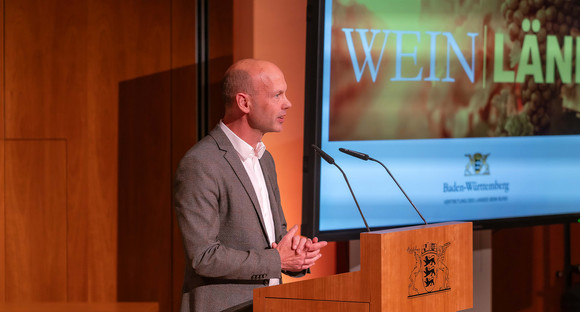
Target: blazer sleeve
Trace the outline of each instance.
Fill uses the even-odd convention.
[[[216,161],[215,157],[197,157],[187,153],[182,160],[176,172],[174,195],[176,214],[188,260],[191,261],[191,266],[197,275],[215,278],[248,280],[277,278],[281,277],[281,263],[279,253],[275,250],[266,247],[262,233],[255,234],[257,228],[247,228],[247,233],[237,233],[229,235],[227,244],[220,240],[220,234],[229,230],[219,216],[224,217],[223,205],[236,205],[232,198],[226,198],[227,187],[223,186],[228,183],[223,175],[223,167],[228,165]],[[236,221],[232,218],[228,222],[237,229],[244,226],[244,220]],[[256,249],[249,245],[253,241],[257,241],[258,234],[261,238],[262,245],[255,243]],[[238,236],[238,241],[232,241],[232,237]],[[246,194],[235,194],[240,197]]]

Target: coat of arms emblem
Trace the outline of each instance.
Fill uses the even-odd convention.
[[[452,243],[448,242],[439,247],[436,243],[425,243],[422,249],[416,247],[407,249],[408,253],[413,254],[415,259],[415,265],[409,277],[408,295],[411,297],[443,291],[450,290],[449,279],[449,270],[445,263],[445,251]]]
[[[486,161],[490,154],[475,153],[474,155],[468,154],[464,155],[469,158],[469,161],[465,168],[464,174],[465,176],[480,175],[490,175],[489,166]]]

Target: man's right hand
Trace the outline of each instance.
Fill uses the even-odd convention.
[[[308,248],[304,248],[305,245],[311,245],[312,243],[307,241],[307,239],[299,236],[294,236],[298,230],[298,226],[294,225],[281,240],[278,244],[274,243],[271,245],[279,252],[281,260],[281,268],[286,271],[297,272],[310,268],[321,257],[320,250],[321,247],[311,250]],[[324,241],[324,246],[327,244]],[[315,242],[319,244],[321,243]]]

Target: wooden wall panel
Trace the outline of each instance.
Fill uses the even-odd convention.
[[[6,302],[37,301],[67,301],[67,285],[66,254],[67,244],[66,163],[66,142],[62,140],[45,141],[29,140],[5,141],[5,164],[4,168],[6,183],[6,257]]]
[[[119,121],[119,181],[118,244],[118,301],[159,301],[161,311],[170,311],[172,294],[171,247],[171,206],[170,137],[170,72],[165,72],[124,82],[120,86]]]
[[[209,86],[208,99],[209,103],[208,112],[208,132],[215,126],[224,115],[225,109],[222,97],[221,85],[225,71],[233,64],[234,25],[233,0],[223,0],[221,1],[208,1],[209,42],[207,43],[209,47],[209,59],[208,74]]]
[[[68,216],[67,221],[68,229],[67,242],[68,300],[80,302],[89,300],[91,291],[98,291],[95,281],[90,279],[89,270],[91,263],[112,256],[116,256],[115,250],[93,257],[89,253],[91,246],[91,236],[96,237],[100,233],[91,233],[91,228],[97,220],[90,220],[90,210],[95,209],[95,203],[91,203],[88,197],[89,190],[93,183],[97,183],[101,181],[90,181],[88,176],[89,166],[95,165],[90,153],[84,145],[86,139],[74,136],[69,138],[68,143],[69,152],[67,165],[69,181],[68,188]],[[101,273],[104,278],[114,278],[114,272],[104,267]],[[111,235],[104,230],[100,232],[103,242]],[[110,207],[100,207],[102,213],[107,213]],[[113,224],[116,220],[112,219],[108,221]],[[78,130],[79,132],[87,130],[83,128]]]
[[[577,223],[571,224],[570,232],[571,237],[570,241],[571,255],[571,264],[579,267],[573,275],[572,280],[573,284],[577,284],[580,283],[580,248],[577,246],[580,246],[580,219]]]
[[[563,269],[564,262],[563,225],[550,225],[519,228],[502,229],[494,232],[492,236],[492,245],[493,249],[492,256],[492,299],[492,305],[493,311],[555,311],[560,311],[560,301],[565,285],[564,279],[556,278],[556,272]]]
[[[7,138],[30,139],[48,138],[66,140],[68,149],[66,169],[68,182],[67,189],[67,254],[66,259],[68,301],[117,301],[117,272],[118,130],[119,84],[124,81],[168,71],[170,67],[171,0],[139,1],[96,0],[82,1],[58,0],[5,0],[4,24],[5,60],[4,75],[8,92],[2,93],[6,100],[3,128]],[[166,89],[165,94],[168,103],[169,96]],[[7,282],[8,289],[14,286]]]
[[[168,71],[170,67],[170,0],[137,1],[89,0],[88,22],[87,105],[89,113],[87,123],[88,137],[82,144],[82,150],[89,152],[88,179],[91,185],[84,198],[79,198],[79,203],[85,200],[88,206],[89,228],[89,265],[88,270],[89,292],[89,300],[103,301],[119,299],[117,253],[118,228],[122,225],[118,223],[118,191],[124,188],[118,184],[119,140],[119,113],[121,92],[120,87],[124,82],[151,76]],[[160,247],[157,241],[142,240],[140,245],[132,246],[136,256],[143,255],[143,249]],[[167,104],[169,100],[166,87],[137,91],[142,93],[149,92],[166,97],[159,105]],[[153,211],[141,210],[142,215],[150,222],[160,210],[167,211],[168,202],[165,207],[155,206]],[[152,227],[151,231],[158,233],[158,238],[168,237],[170,233],[163,233],[167,226],[162,222],[158,227]],[[148,151],[155,153],[158,148],[152,141]],[[158,250],[157,256],[161,258],[166,257],[162,250]],[[159,189],[160,199],[167,197],[163,191]],[[148,153],[144,152],[140,158],[148,158]],[[134,220],[137,227],[143,219]]]
[[[81,117],[86,101],[86,16],[87,6],[86,1],[5,0],[5,75],[6,79],[5,110],[5,134],[7,138],[63,138],[73,134],[82,134],[84,127]]]
[[[83,147],[82,143],[89,139],[87,133],[87,120],[89,116],[87,109],[87,22],[88,2],[82,1],[6,0],[5,10],[6,28],[5,51],[6,94],[6,137],[11,138],[66,138],[69,143],[67,170],[69,180],[74,182],[68,184],[68,203],[69,211],[67,223],[68,231],[67,262],[69,299],[76,301],[87,300],[89,290],[88,265],[92,260],[88,254],[90,221],[88,215],[87,195],[89,188],[88,169],[94,164],[90,162],[90,151]],[[101,275],[110,276],[110,271],[102,270]]]
[[[180,160],[188,149],[196,142],[197,134],[197,90],[196,41],[196,0],[172,0],[172,26],[171,43],[172,49],[171,57],[172,61],[171,80],[171,171],[173,180],[175,171]],[[185,259],[182,240],[172,204],[171,210],[172,230],[172,307],[171,311],[178,312],[180,309],[182,288],[185,268]]]
[[[5,142],[3,137],[0,137],[0,165],[3,170],[0,174],[0,303],[5,303],[5,274],[6,270],[5,261],[5,249],[6,235],[5,226],[6,222],[5,205],[5,174],[4,170],[5,164],[4,158],[5,146]],[[1,129],[4,126],[3,119],[0,119],[2,122]],[[0,92],[2,91],[0,88]]]
[[[196,141],[197,135],[197,125],[196,118],[197,114],[195,102],[197,93],[195,87],[197,66],[190,65],[181,68],[173,69],[171,73],[172,81],[171,91],[172,103],[172,119],[171,128],[172,132],[171,145],[171,182],[174,180],[174,175],[180,160],[188,149],[192,147]],[[172,248],[172,311],[178,312],[181,302],[181,293],[185,270],[185,256],[183,244],[172,201],[170,209],[171,216]],[[173,192],[173,182],[171,184],[171,192]]]
[[[5,199],[4,191],[5,187],[4,178],[4,174],[3,170],[0,174],[0,303],[5,302],[5,245],[6,238],[5,233],[5,209],[4,205]],[[4,62],[0,61],[0,167],[4,168],[4,130],[5,126],[4,115],[4,100],[5,96],[4,83]],[[0,60],[4,59],[4,0],[0,1]]]

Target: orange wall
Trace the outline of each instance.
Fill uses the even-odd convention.
[[[306,26],[306,0],[280,1],[256,0],[244,0],[234,2],[234,61],[248,57],[269,60],[278,65],[284,73],[288,86],[288,96],[293,105],[289,111],[282,133],[269,134],[264,137],[264,142],[274,157],[277,165],[278,180],[286,219],[289,227],[302,222],[302,174],[304,110],[305,58]],[[304,279],[329,275],[336,273],[336,244],[330,243],[323,251],[323,256],[312,269],[312,273]],[[248,20],[254,20],[251,29],[248,28]],[[284,282],[292,282],[296,279],[285,279]]]

